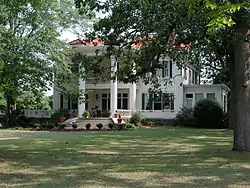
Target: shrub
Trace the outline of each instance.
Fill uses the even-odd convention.
[[[129,122],[130,123],[134,124],[136,126],[140,125],[143,119],[143,114],[139,111],[135,111],[137,112],[132,113],[132,115]]]
[[[143,119],[141,123],[142,125],[147,126],[153,126],[154,123],[152,121],[145,119]]]
[[[58,129],[62,130],[63,129],[64,129],[66,125],[64,124],[59,124],[58,127]]]
[[[48,129],[49,130],[54,128],[54,124],[50,122],[47,122],[47,124],[45,124],[42,126],[44,129]]]
[[[126,128],[126,124],[117,124],[117,125],[116,129],[119,130],[124,130]]]
[[[112,129],[115,127],[115,124],[113,123],[109,123],[108,126],[111,130]]]
[[[99,130],[102,129],[103,125],[102,123],[98,123],[96,126]]]
[[[75,129],[79,126],[75,123],[73,123],[72,126],[73,129]]]
[[[51,117],[53,119],[57,122],[59,122],[61,117],[68,117],[69,115],[69,114],[68,110],[64,109],[60,109],[56,111]]]
[[[175,122],[174,125],[177,126],[187,126],[194,127],[196,126],[196,122],[193,115],[193,110],[194,109],[190,108],[183,107],[178,113],[175,118]]]
[[[90,117],[90,112],[87,110],[85,110],[83,114],[83,117],[87,118]]]
[[[86,129],[89,130],[91,126],[91,124],[89,123],[87,124],[86,125]]]
[[[204,99],[204,100],[199,101],[195,106],[193,110],[193,115],[196,121],[198,127],[199,126],[201,128],[221,128],[223,123],[224,115],[223,111],[221,107],[216,101],[208,99]]]
[[[0,115],[0,123],[1,127],[6,127],[7,125],[8,119],[6,115]]]
[[[127,123],[129,124],[126,124],[126,129],[132,130],[130,129],[135,129],[137,127],[133,124],[131,123]]]

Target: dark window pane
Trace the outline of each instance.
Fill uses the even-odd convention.
[[[121,100],[121,98],[118,98],[117,101],[117,107],[118,109],[122,109]]]
[[[193,98],[193,94],[186,94],[186,98]]]
[[[160,103],[154,103],[154,110],[162,110],[162,104]]]
[[[128,93],[123,93],[123,97],[128,97]]]
[[[121,93],[118,93],[118,98],[122,97],[121,96]]]
[[[63,94],[60,94],[60,108],[63,109],[63,102],[64,98],[63,100]]]
[[[107,96],[107,94],[106,93],[102,93],[102,98],[106,98]]]
[[[145,93],[142,93],[142,110],[145,110]]]
[[[129,99],[125,98],[123,100],[123,105],[122,109],[128,109],[128,100]]]

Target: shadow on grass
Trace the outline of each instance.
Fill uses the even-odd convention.
[[[229,131],[219,131],[188,129],[140,129],[140,130],[128,132],[104,133],[97,134],[85,133],[40,133],[16,132],[4,133],[2,137],[11,138],[18,137],[21,139],[6,139],[0,141],[1,158],[4,158],[8,162],[0,164],[0,187],[94,187],[191,187],[228,187],[250,185],[250,171],[249,154],[238,153],[229,151],[231,147],[232,139],[232,133]]]

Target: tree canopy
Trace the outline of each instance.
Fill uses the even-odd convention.
[[[160,67],[158,60],[161,57],[166,55],[173,59],[181,66],[185,63],[190,63],[204,67],[217,74],[223,75],[223,71],[230,75],[231,97],[231,104],[230,123],[236,126],[235,130],[234,149],[241,150],[250,151],[250,138],[242,134],[250,129],[250,120],[249,116],[250,106],[250,99],[249,95],[250,90],[249,56],[249,28],[250,18],[249,14],[250,2],[243,0],[225,0],[221,1],[211,0],[160,0],[156,1],[152,0],[108,0],[104,1],[92,0],[75,0],[76,5],[81,13],[103,12],[108,15],[95,24],[94,33],[89,33],[88,38],[100,37],[108,45],[110,45],[110,51],[118,57],[122,57],[120,63],[126,62],[130,67],[130,69],[122,69],[126,76],[123,73],[123,78],[128,78],[127,81],[135,81],[140,78],[145,78],[148,72],[152,73],[149,79],[153,83],[156,69]],[[131,70],[131,66],[136,69],[136,76]],[[140,47],[136,50],[132,50],[135,44]],[[118,45],[120,49],[113,48],[114,45]]]
[[[86,22],[86,18],[84,15],[80,16],[74,8],[74,4],[73,0],[53,0],[49,1],[45,0],[34,0],[12,1],[0,0],[0,41],[1,45],[0,50],[0,92],[3,92],[7,99],[8,114],[12,114],[15,109],[15,104],[18,97],[28,91],[35,91],[46,90],[52,85],[54,78],[54,73],[66,74],[70,72],[68,68],[68,58],[64,55],[69,53],[68,45],[59,39],[61,30],[68,28],[81,25]]]

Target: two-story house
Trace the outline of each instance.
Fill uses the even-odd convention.
[[[141,111],[145,118],[154,119],[173,119],[182,107],[193,107],[195,103],[204,98],[209,98],[217,100],[224,110],[227,111],[227,98],[229,90],[227,86],[222,84],[212,85],[200,85],[200,72],[190,65],[179,69],[174,61],[173,61],[167,57],[159,60],[163,66],[158,72],[161,82],[161,89],[164,93],[160,96],[156,97],[148,93],[150,85],[146,85],[141,81],[134,83],[126,84],[122,82],[118,82],[117,79],[95,84],[88,80],[79,79],[79,89],[84,89],[87,93],[88,102],[76,104],[71,101],[61,92],[54,85],[53,104],[53,109],[57,110],[61,108],[72,110],[77,110],[79,118],[87,108],[92,114],[96,110],[100,111],[99,116],[113,115],[116,110],[123,116],[130,116],[132,111]],[[74,51],[89,56],[96,56],[96,50],[105,51],[107,47],[99,40],[92,42],[86,42],[79,40],[71,41],[70,44]],[[109,58],[105,59],[103,63],[106,64],[111,65],[111,74],[115,73],[119,62],[112,56]],[[170,80],[172,84],[164,85],[166,80]]]

